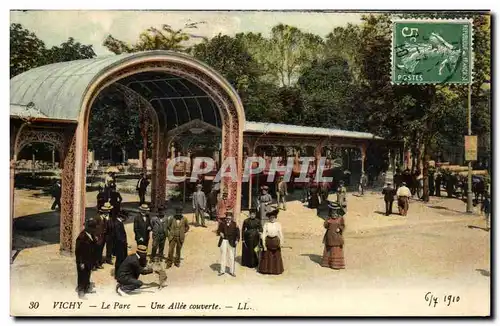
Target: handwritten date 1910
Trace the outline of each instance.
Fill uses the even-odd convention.
[[[429,307],[436,307],[441,301],[440,302],[441,297],[436,295],[431,292],[427,292],[425,295],[425,301],[428,303]],[[442,303],[446,305],[446,306],[450,306],[453,303],[458,303],[460,300],[460,296],[450,295],[446,294],[442,296]]]

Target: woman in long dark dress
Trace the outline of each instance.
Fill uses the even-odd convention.
[[[277,275],[282,274],[284,270],[282,257],[281,254],[281,247],[283,243],[283,235],[280,223],[276,221],[279,210],[275,210],[268,213],[269,222],[266,223],[263,228],[262,238],[263,244],[263,250],[261,253],[261,259],[259,263],[258,272],[264,274],[272,274]]]
[[[260,220],[256,218],[257,210],[252,208],[249,213],[250,217],[245,220],[243,224],[242,231],[242,237],[243,241],[242,248],[242,266],[253,268],[258,266],[258,258],[257,254],[256,249],[259,246],[260,236],[263,230]]]
[[[316,209],[319,207],[320,201],[319,203],[319,198],[318,189],[316,185],[314,185],[310,190],[310,196],[308,206],[310,208]]]
[[[323,240],[325,246],[321,263],[321,267],[328,267],[334,269],[344,269],[345,265],[343,249],[344,241],[342,234],[345,228],[344,218],[342,216],[344,213],[342,208],[338,206],[329,206],[329,218],[323,223],[326,230]]]

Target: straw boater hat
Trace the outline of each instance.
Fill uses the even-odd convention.
[[[114,207],[108,202],[106,202],[101,208],[100,206],[99,212],[108,212]]]
[[[196,187],[198,188],[202,188],[203,187],[202,184],[197,184]]]
[[[329,212],[329,216],[343,216],[345,215],[345,211],[344,208],[337,203],[335,202],[329,202],[328,204]]]
[[[139,208],[140,211],[143,212],[149,212],[150,210],[149,206],[146,204],[142,204]]]
[[[137,248],[137,251],[135,251],[139,254],[145,254],[143,255],[147,254],[147,247],[143,245],[139,245]]]
[[[267,190],[270,188],[266,185],[265,185],[260,188],[263,190]]]

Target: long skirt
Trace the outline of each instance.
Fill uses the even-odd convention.
[[[258,272],[264,274],[271,274],[278,275],[283,273],[284,269],[283,262],[281,254],[280,241],[278,237],[266,237],[265,241],[267,250],[261,252],[261,259],[259,265]]]
[[[241,265],[248,267],[253,268],[258,266],[258,257],[255,249],[259,244],[259,234],[257,230],[253,232],[248,232],[244,234],[244,238],[245,242],[242,246],[242,260]]]
[[[319,202],[319,198],[317,193],[313,193],[310,198],[309,200],[308,207],[311,208],[318,208],[320,203]]]
[[[343,246],[335,246],[329,247],[325,246],[321,264],[322,267],[328,267],[334,269],[345,269],[345,264],[343,250]]]
[[[398,197],[398,206],[399,212],[402,216],[406,216],[408,211],[409,205],[409,201],[407,197]]]

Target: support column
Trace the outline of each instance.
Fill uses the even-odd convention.
[[[366,144],[363,143],[360,147],[361,157],[361,173],[364,174],[365,172],[365,163],[367,147]]]
[[[71,129],[65,132],[63,151],[61,154],[62,175],[61,186],[61,193],[60,232],[60,248],[61,252],[68,253],[74,252],[74,245],[77,237],[83,228],[84,221],[79,214],[77,219],[74,215],[74,207],[82,205],[81,201],[83,196],[75,191],[75,178],[82,178],[81,175],[76,176],[75,164],[76,142],[76,135],[75,130]],[[85,192],[85,182],[82,186],[82,191]],[[84,168],[82,171],[86,171]]]
[[[12,251],[13,247],[13,236],[14,232],[13,228],[14,212],[14,206],[15,176],[15,172],[16,158],[14,155],[14,157],[10,162],[10,216],[10,235],[11,233],[10,242],[10,250],[9,255]],[[12,259],[11,262],[12,264]]]
[[[158,150],[158,154],[157,173],[157,191],[156,195],[157,207],[162,207],[165,205],[166,195],[166,171],[167,149],[168,143],[160,143]],[[160,139],[166,139],[164,133],[160,133]]]

